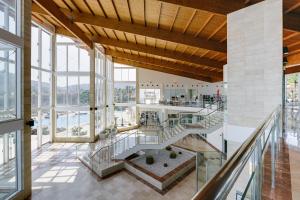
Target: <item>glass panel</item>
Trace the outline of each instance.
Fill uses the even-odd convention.
[[[0,28],[4,29],[14,34],[16,34],[16,1],[14,0],[8,0],[10,1],[4,0],[0,0]]]
[[[134,82],[135,83],[130,83],[127,85],[128,101],[130,103],[135,103],[136,101],[136,83]]]
[[[50,107],[51,93],[51,74],[47,72],[40,72],[42,73],[41,88],[41,106],[44,107]]]
[[[69,45],[68,48],[68,71],[71,72],[77,72],[78,70],[78,66],[79,68],[78,63],[79,65],[78,60],[78,49],[77,47],[73,45]]]
[[[104,70],[106,70],[105,63],[105,58],[102,54],[101,56],[101,62],[100,75],[105,76],[106,71]]]
[[[79,98],[78,91],[78,77],[73,76],[69,76],[68,79],[68,104],[71,105],[78,105],[79,101],[78,103],[78,96]]]
[[[114,88],[115,86],[114,92],[114,96],[116,104],[117,103],[135,103],[136,99],[136,86],[134,81],[134,83],[120,82],[115,82]]]
[[[141,103],[150,104],[155,104],[159,103],[160,97],[160,89],[140,89],[140,101]]]
[[[104,106],[105,102],[105,80],[101,80],[101,84],[102,90],[99,94],[100,95],[100,99],[103,99],[101,101]]]
[[[96,126],[96,134],[98,134],[102,131],[104,130],[105,122],[105,113],[104,109],[100,110],[97,110],[95,114]]]
[[[67,71],[67,48],[66,46],[58,45],[57,44],[57,49],[56,53],[57,59],[57,71]]]
[[[122,80],[121,77],[122,69],[115,69],[114,72],[114,80],[117,81],[121,81]]]
[[[105,94],[101,92],[103,92],[103,88],[101,87],[104,87],[100,84],[102,83],[101,79],[97,78],[96,79],[96,85],[95,89],[97,90],[95,90],[96,96],[96,106],[99,106],[103,104],[105,102],[102,102],[102,96],[100,96]]]
[[[136,69],[129,69],[129,81],[136,81]]]
[[[121,82],[115,82],[114,87],[115,88],[114,91],[114,101],[117,103],[123,103],[128,102],[128,96],[127,89],[125,84]]]
[[[56,136],[59,137],[65,137],[67,136],[68,120],[68,112],[66,111],[62,111],[64,112],[57,112],[56,119],[56,127],[57,125],[56,132]]]
[[[90,85],[90,78],[86,76],[82,76],[78,78],[80,78],[80,105],[89,105]]]
[[[90,112],[88,111],[81,111],[79,114],[79,122],[80,126],[79,124],[80,129],[79,136],[89,136],[90,130],[90,125],[89,127],[90,121]]]
[[[41,53],[42,59],[42,63],[41,63],[42,68],[49,70],[51,70],[51,60],[52,56],[51,51],[51,36],[47,33],[44,31],[42,31],[42,49]]]
[[[0,136],[0,181],[0,189],[1,187],[0,194],[0,199],[5,199],[18,190],[17,178],[18,174],[18,165],[19,154],[17,153],[18,145],[17,141],[20,137],[20,132],[18,131],[19,132],[14,132],[2,134]]]
[[[65,76],[57,76],[57,92],[56,90],[57,94],[57,105],[66,105],[67,103],[67,77]]]
[[[32,26],[31,29],[31,65],[37,67],[39,67],[39,31],[38,27],[36,27]]]
[[[87,50],[83,49],[80,49],[80,71],[90,71],[90,57]]]
[[[128,81],[128,69],[122,69],[122,72],[121,77],[122,81]]]
[[[74,42],[71,38],[60,35],[57,35],[56,38],[56,42],[59,43],[74,43]]]
[[[253,158],[254,154],[252,154],[250,159],[247,162],[241,173],[235,182],[228,195],[226,199],[242,199],[243,194],[247,187],[249,181],[251,181],[253,176],[253,170],[254,168],[253,163],[251,158]]]
[[[31,69],[31,108],[33,109],[37,109],[38,105],[38,86],[39,82],[37,81],[39,81],[38,70],[34,69]]]
[[[79,125],[79,117],[80,113],[78,112],[74,112],[72,111],[68,113],[68,129],[69,135],[67,136],[80,136],[80,134],[82,130],[82,129]]]
[[[0,98],[0,121],[2,121],[16,118],[16,87],[17,89],[16,80],[16,48],[13,47],[3,43],[0,43]]]
[[[134,106],[115,106],[115,110],[114,114],[117,119],[117,125],[118,127],[131,126],[135,124],[136,124],[136,107]]]
[[[45,112],[42,112],[41,126],[42,136],[42,144],[44,144],[48,142],[50,142],[50,132],[51,128],[50,125],[51,127],[50,118],[50,112],[48,111],[49,112],[43,111]]]

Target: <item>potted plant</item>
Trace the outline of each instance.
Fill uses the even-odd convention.
[[[148,155],[147,157],[146,155],[146,164],[150,165],[154,163],[154,157],[152,155]]]
[[[171,152],[169,157],[172,159],[175,159],[177,156],[176,152],[173,151]]]
[[[172,149],[172,147],[171,146],[167,146],[165,149],[168,151],[171,151]]]

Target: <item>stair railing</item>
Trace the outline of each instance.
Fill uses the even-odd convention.
[[[210,109],[211,110],[213,105],[217,105],[217,109],[224,108],[224,104],[225,102],[221,100],[217,100],[213,102],[206,106],[205,106],[199,110],[194,112],[189,112],[183,111],[185,112],[180,112],[178,113],[180,117],[183,114],[193,114],[197,115],[195,114],[200,113],[206,110],[208,113]],[[160,126],[163,127],[164,127],[164,124],[168,123],[169,125],[170,118],[167,119],[161,122]]]
[[[188,117],[182,115],[178,115],[180,116],[179,120],[178,125],[172,126],[168,123],[166,127],[161,125],[161,131],[157,131],[157,135],[152,136],[142,135],[138,130],[131,133],[120,139],[111,140],[111,144],[102,147],[96,150],[89,155],[91,162],[96,161],[101,165],[101,161],[105,161],[109,165],[110,161],[115,159],[115,156],[129,149],[134,146],[141,144],[145,145],[150,144],[159,144],[163,143],[166,139],[166,133],[173,137],[178,134],[176,130],[177,127],[182,126],[186,128],[185,124],[181,123],[183,119]],[[208,117],[209,124],[209,128],[212,114],[220,110],[219,106],[214,110],[205,115],[201,115],[205,121]],[[199,115],[203,110],[207,109],[211,110],[211,105],[209,105],[196,112],[193,112],[194,115]],[[148,141],[147,138],[149,137],[155,138],[154,143],[153,140]],[[165,122],[170,120],[168,118]],[[218,101],[215,102],[219,105]],[[181,113],[186,113],[185,111]]]

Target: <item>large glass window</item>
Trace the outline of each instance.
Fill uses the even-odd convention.
[[[57,35],[56,51],[57,49],[57,56],[56,90],[56,137],[90,137],[90,108],[89,104],[90,92],[90,56],[87,50],[79,47],[71,39]]]
[[[1,171],[0,176],[1,180],[0,185],[0,199],[5,199],[13,193],[17,191],[18,185],[18,173],[19,175],[18,168],[20,163],[18,161],[18,156],[20,156],[19,152],[18,147],[20,143],[20,131],[15,131],[17,132],[12,132],[1,134],[0,135],[0,173]]]
[[[136,101],[136,82],[123,82],[115,81],[114,88],[114,97],[115,103],[135,103]]]
[[[140,89],[140,103],[145,104],[158,104],[160,99],[160,89]]]
[[[105,78],[105,56],[97,49],[96,48],[95,57],[95,104],[96,108],[95,115],[95,130],[96,134],[100,133],[104,130],[105,126],[105,95]]]
[[[16,34],[17,23],[16,22],[17,17],[16,14],[16,0],[1,0],[0,3],[0,28],[10,32],[11,33]]]
[[[32,129],[32,150],[50,141],[51,119],[50,120],[51,112],[52,78],[52,43],[51,34],[47,32],[38,26],[32,25],[31,29],[32,33],[31,47],[31,62],[32,66],[31,73],[31,105],[32,117],[35,121],[35,125]]]
[[[114,66],[114,100],[116,105],[115,108],[115,116],[117,124],[118,127],[130,126],[136,124],[136,69],[130,66],[115,63]]]
[[[114,107],[113,103],[114,87],[113,76],[113,72],[114,68],[113,63],[110,58],[106,58],[106,126],[109,127],[113,126],[114,124]]]
[[[17,89],[16,82],[17,75],[16,77],[16,54],[17,48],[7,45],[3,43],[0,43],[0,98],[0,121],[4,121],[10,119],[16,119],[17,110],[16,109],[16,99],[17,101],[16,93]]]
[[[15,35],[19,35],[20,26],[18,18],[19,14],[16,9],[20,1],[13,0],[9,1],[0,0],[0,28],[6,35],[7,41],[0,36],[1,40],[0,45],[0,181],[0,199],[9,199],[15,193],[19,192],[22,188],[22,172],[23,164],[21,146],[23,129],[22,110],[22,99],[21,80],[23,67],[21,60],[22,46],[21,41],[24,39]]]
[[[182,96],[186,97],[186,90],[183,88],[165,88],[164,91],[164,99],[168,101],[170,101],[174,99],[175,98],[180,98]]]

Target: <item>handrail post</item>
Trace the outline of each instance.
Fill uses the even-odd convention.
[[[275,134],[276,124],[272,125],[274,126],[271,130],[271,166],[272,164],[271,169],[271,176],[272,184],[272,188],[275,188]],[[274,123],[276,123],[275,120]]]
[[[254,174],[255,172],[254,186],[253,190],[255,199],[261,199],[262,178],[262,168],[263,170],[262,161],[262,150],[261,139],[262,139],[261,137],[256,140],[256,147],[253,156],[254,157],[252,163],[253,161]]]

